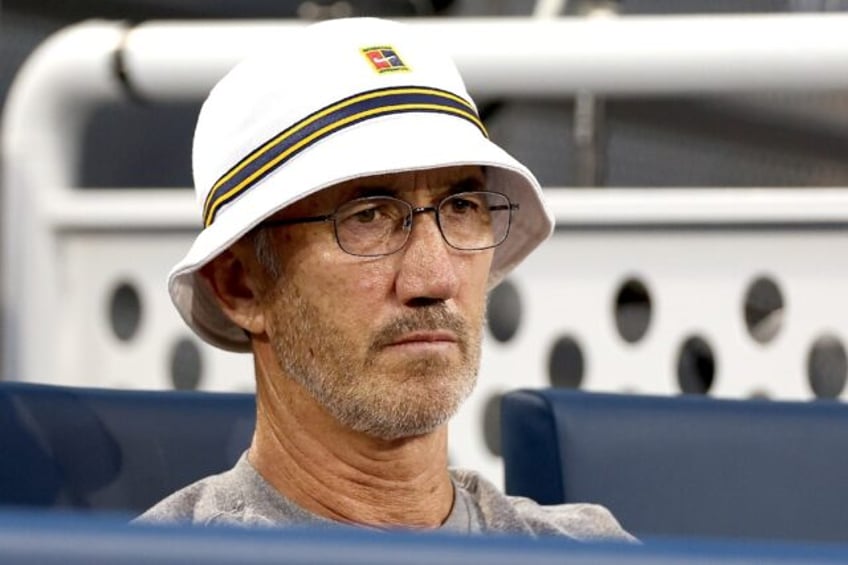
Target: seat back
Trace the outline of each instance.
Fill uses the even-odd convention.
[[[232,394],[189,392],[90,389],[5,382],[0,384],[0,505],[109,510],[135,514],[144,510],[168,494],[206,475],[223,471],[232,466],[249,444],[255,421],[255,402],[252,394]]]
[[[528,496],[542,503],[591,502],[606,505],[630,532],[642,536],[672,535],[768,538],[774,539],[848,541],[848,406],[829,402],[816,403],[724,400],[700,397],[660,397],[617,395],[555,390],[524,390],[506,394],[502,403],[502,425],[506,488],[509,494]]]
[[[848,545],[813,544],[708,542],[686,539],[662,540],[643,545],[612,543],[575,543],[570,539],[554,536],[535,538],[517,535],[463,536],[440,531],[428,532],[380,531],[364,528],[337,527],[246,528],[221,526],[202,529],[183,524],[128,524],[104,516],[0,511],[0,562],[4,565],[82,565],[118,563],[122,565],[221,565],[243,564],[258,565],[337,565],[342,564],[403,565],[512,565],[516,564],[549,565],[687,565],[723,564],[790,565],[834,565],[848,562]]]

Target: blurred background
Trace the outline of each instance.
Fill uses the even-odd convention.
[[[508,100],[493,102],[481,109],[495,138],[529,166],[546,186],[845,186],[848,173],[848,98],[845,94],[788,95],[777,92],[759,95],[667,98],[660,100],[611,100],[603,104],[602,131],[594,143],[604,146],[594,160],[585,155],[589,150],[575,140],[575,101]],[[0,95],[4,96],[17,69],[35,46],[57,29],[86,19],[99,18],[136,22],[167,19],[292,18],[308,20],[354,15],[376,15],[390,17],[472,17],[554,15],[577,17],[594,10],[630,15],[769,13],[791,14],[848,11],[848,0],[630,0],[538,2],[531,0],[275,0],[212,1],[188,0],[3,0],[0,42]],[[104,108],[94,116],[89,127],[81,185],[88,187],[145,185],[183,187],[192,185],[187,154],[198,103],[175,107],[148,107],[124,105]],[[143,166],[138,153],[156,158],[157,168]],[[169,144],[160,143],[162,128],[168,132]]]
[[[499,398],[505,389],[527,386],[549,386],[619,392],[803,399],[844,399],[848,364],[848,307],[843,296],[846,216],[789,225],[779,218],[748,226],[746,218],[687,223],[684,217],[658,226],[649,218],[628,225],[604,220],[603,205],[624,209],[616,200],[625,191],[666,207],[662,192],[698,207],[698,190],[710,197],[727,188],[752,210],[747,194],[820,189],[837,198],[848,184],[848,93],[838,89],[604,98],[589,92],[536,98],[531,95],[483,100],[479,110],[493,138],[532,169],[550,195],[562,195],[566,204],[599,195],[600,216],[570,217],[565,205],[554,239],[545,250],[492,293],[480,388],[455,423],[454,463],[482,468],[496,480],[499,472]],[[34,332],[21,330],[13,312],[22,295],[6,290],[4,323],[3,378],[96,386],[251,391],[253,374],[246,358],[213,351],[186,330],[169,310],[163,281],[171,264],[188,245],[194,232],[184,228],[171,239],[168,233],[110,233],[55,230],[54,260],[60,265],[52,288],[64,310]],[[845,14],[848,0],[654,0],[588,1],[472,0],[225,1],[193,0],[4,0],[0,11],[0,99],[5,102],[17,72],[37,46],[64,27],[92,19],[124,21],[129,26],[153,20],[281,19],[301,22],[358,15],[404,18],[554,18]],[[90,196],[124,189],[169,190],[189,195],[191,136],[201,100],[153,102],[130,98],[99,103],[86,118],[80,134],[75,189]],[[17,349],[40,339],[43,354],[37,371]],[[23,190],[4,175],[4,217],[9,221],[9,193]],[[39,168],[46,165],[35,160],[15,166]],[[162,236],[170,242],[153,258]],[[15,232],[5,229],[8,249]]]

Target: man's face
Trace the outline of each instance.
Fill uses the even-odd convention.
[[[478,368],[487,283],[493,251],[459,251],[445,244],[432,213],[416,214],[409,239],[399,252],[383,257],[357,257],[344,252],[337,244],[331,222],[271,228],[270,237],[278,251],[281,277],[271,283],[264,299],[267,330],[280,370],[308,390],[318,402],[343,425],[388,440],[431,432],[449,420],[473,388]],[[451,193],[484,187],[485,180],[480,167],[454,167],[378,176],[343,183],[298,203],[276,217],[289,218],[328,214],[352,198],[376,194],[394,196],[417,206],[432,206]]]

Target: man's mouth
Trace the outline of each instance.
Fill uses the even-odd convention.
[[[371,351],[375,353],[389,349],[399,351],[448,351],[456,347],[464,350],[468,339],[468,330],[460,315],[436,308],[415,312],[414,314],[395,319],[383,326],[375,335],[372,342]]]
[[[443,344],[445,345],[458,343],[458,339],[455,333],[447,330],[428,330],[426,331],[417,331],[405,333],[388,343],[387,347],[420,345],[425,346],[429,344],[436,345]]]

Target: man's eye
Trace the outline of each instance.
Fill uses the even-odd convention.
[[[451,200],[451,211],[455,213],[461,213],[474,212],[479,209],[479,203],[472,200],[467,199],[463,198],[456,198]]]
[[[369,223],[374,221],[377,217],[378,211],[378,207],[370,207],[357,211],[351,215],[351,218],[360,223]]]
[[[345,222],[352,222],[358,224],[370,224],[378,222],[383,222],[394,221],[402,214],[398,211],[397,207],[387,202],[378,201],[376,202],[365,202],[357,203],[341,214],[340,219]]]

